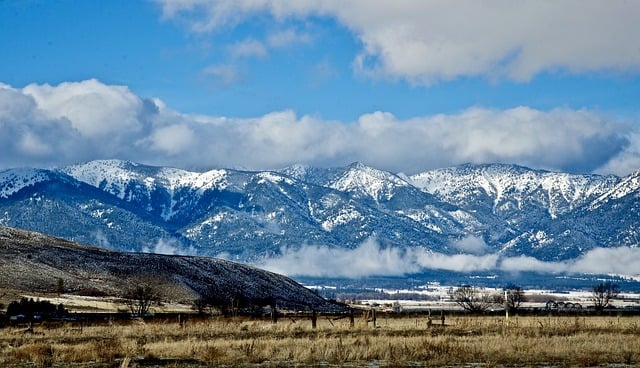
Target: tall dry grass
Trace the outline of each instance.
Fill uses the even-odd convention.
[[[501,365],[555,365],[592,366],[605,363],[640,364],[640,317],[516,317],[507,323],[501,317],[449,317],[444,328],[437,323],[429,327],[425,318],[378,318],[377,328],[363,320],[358,320],[353,328],[347,320],[318,319],[318,329],[311,329],[311,321],[282,319],[276,325],[268,321],[240,319],[215,319],[179,324],[175,321],[115,324],[80,328],[72,324],[57,326],[36,326],[32,333],[18,328],[0,329],[0,366],[65,366],[70,364],[93,366],[133,366],[152,363],[157,365],[182,366],[248,365],[277,366],[327,364],[365,366],[374,362],[380,366],[429,365],[435,366],[472,364]]]

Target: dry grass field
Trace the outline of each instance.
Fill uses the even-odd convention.
[[[177,320],[146,322],[117,322],[96,326],[81,326],[76,323],[35,325],[32,332],[22,327],[7,327],[0,330],[0,366],[79,366],[127,367],[146,366],[194,367],[221,365],[273,367],[282,366],[462,366],[470,364],[484,366],[594,366],[610,363],[620,366],[640,364],[640,317],[512,317],[508,324],[500,317],[449,316],[444,327],[437,320],[429,327],[425,317],[391,318],[383,315],[378,317],[376,329],[364,319],[356,319],[354,327],[350,327],[348,319],[335,320],[319,316],[317,328],[312,330],[310,320],[281,318],[276,325],[267,320],[251,320],[243,318],[214,318],[207,320],[190,320],[180,325]]]

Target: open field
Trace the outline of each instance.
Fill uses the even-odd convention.
[[[312,365],[387,366],[445,365],[460,366],[468,364],[495,365],[593,366],[606,363],[625,365],[640,365],[640,317],[588,317],[582,316],[512,317],[507,324],[502,317],[472,316],[448,316],[444,328],[436,318],[430,327],[425,316],[392,317],[380,313],[376,329],[365,318],[356,318],[354,327],[349,327],[349,318],[337,320],[325,316],[319,317],[317,328],[312,330],[309,319],[281,317],[276,325],[267,320],[236,318],[189,319],[186,323],[173,320],[111,322],[103,325],[81,326],[76,322],[36,325],[31,333],[23,327],[8,327],[0,330],[0,366],[83,366],[128,367],[153,365],[183,367],[223,365],[270,366]]]

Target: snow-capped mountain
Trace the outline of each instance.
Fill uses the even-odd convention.
[[[596,246],[637,245],[636,229],[640,229],[640,172],[624,177],[555,173],[511,165],[466,165],[429,171],[410,176],[383,171],[358,163],[339,168],[317,168],[298,165],[275,171],[247,171],[220,169],[203,172],[148,166],[127,161],[105,160],[70,166],[54,170],[18,169],[0,172],[0,224],[45,232],[79,242],[121,250],[217,255],[248,261],[279,254],[283,248],[294,248],[306,245],[352,248],[373,237],[383,246],[417,247],[448,254],[460,252],[457,242],[470,236],[483,240],[491,251],[512,255],[527,255],[546,260],[570,259]]]
[[[471,209],[479,204],[509,221],[512,215],[524,215],[523,211],[536,209],[544,211],[553,219],[588,203],[611,189],[620,180],[614,176],[580,175],[534,170],[519,166],[498,164],[490,165],[468,165],[434,170],[411,176],[410,180],[416,186],[443,199],[445,199],[462,207]]]
[[[620,179],[614,176],[582,175],[535,170],[515,165],[494,164],[490,165],[466,165],[434,170],[411,176],[410,181],[416,186],[477,215],[481,220],[484,229],[483,234],[491,234],[488,243],[498,242],[502,252],[511,255],[532,255],[544,259],[562,259],[574,257],[593,247],[610,245],[597,240],[599,231],[592,226],[585,225],[594,214],[583,211],[600,197],[615,188]]]

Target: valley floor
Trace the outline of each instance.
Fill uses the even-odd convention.
[[[95,325],[83,325],[76,322],[36,324],[31,331],[24,326],[0,328],[0,366],[83,366],[123,367],[146,366],[199,367],[220,365],[273,367],[282,366],[348,366],[357,367],[404,366],[593,366],[604,364],[619,366],[640,364],[640,317],[600,316],[566,316],[512,317],[507,321],[504,317],[488,316],[448,315],[443,327],[437,319],[431,322],[424,316],[380,314],[374,327],[372,321],[362,316],[351,326],[348,318],[337,319],[330,316],[320,316],[314,330],[309,319],[298,317],[281,317],[276,324],[267,319],[223,318],[141,321],[113,321]]]

